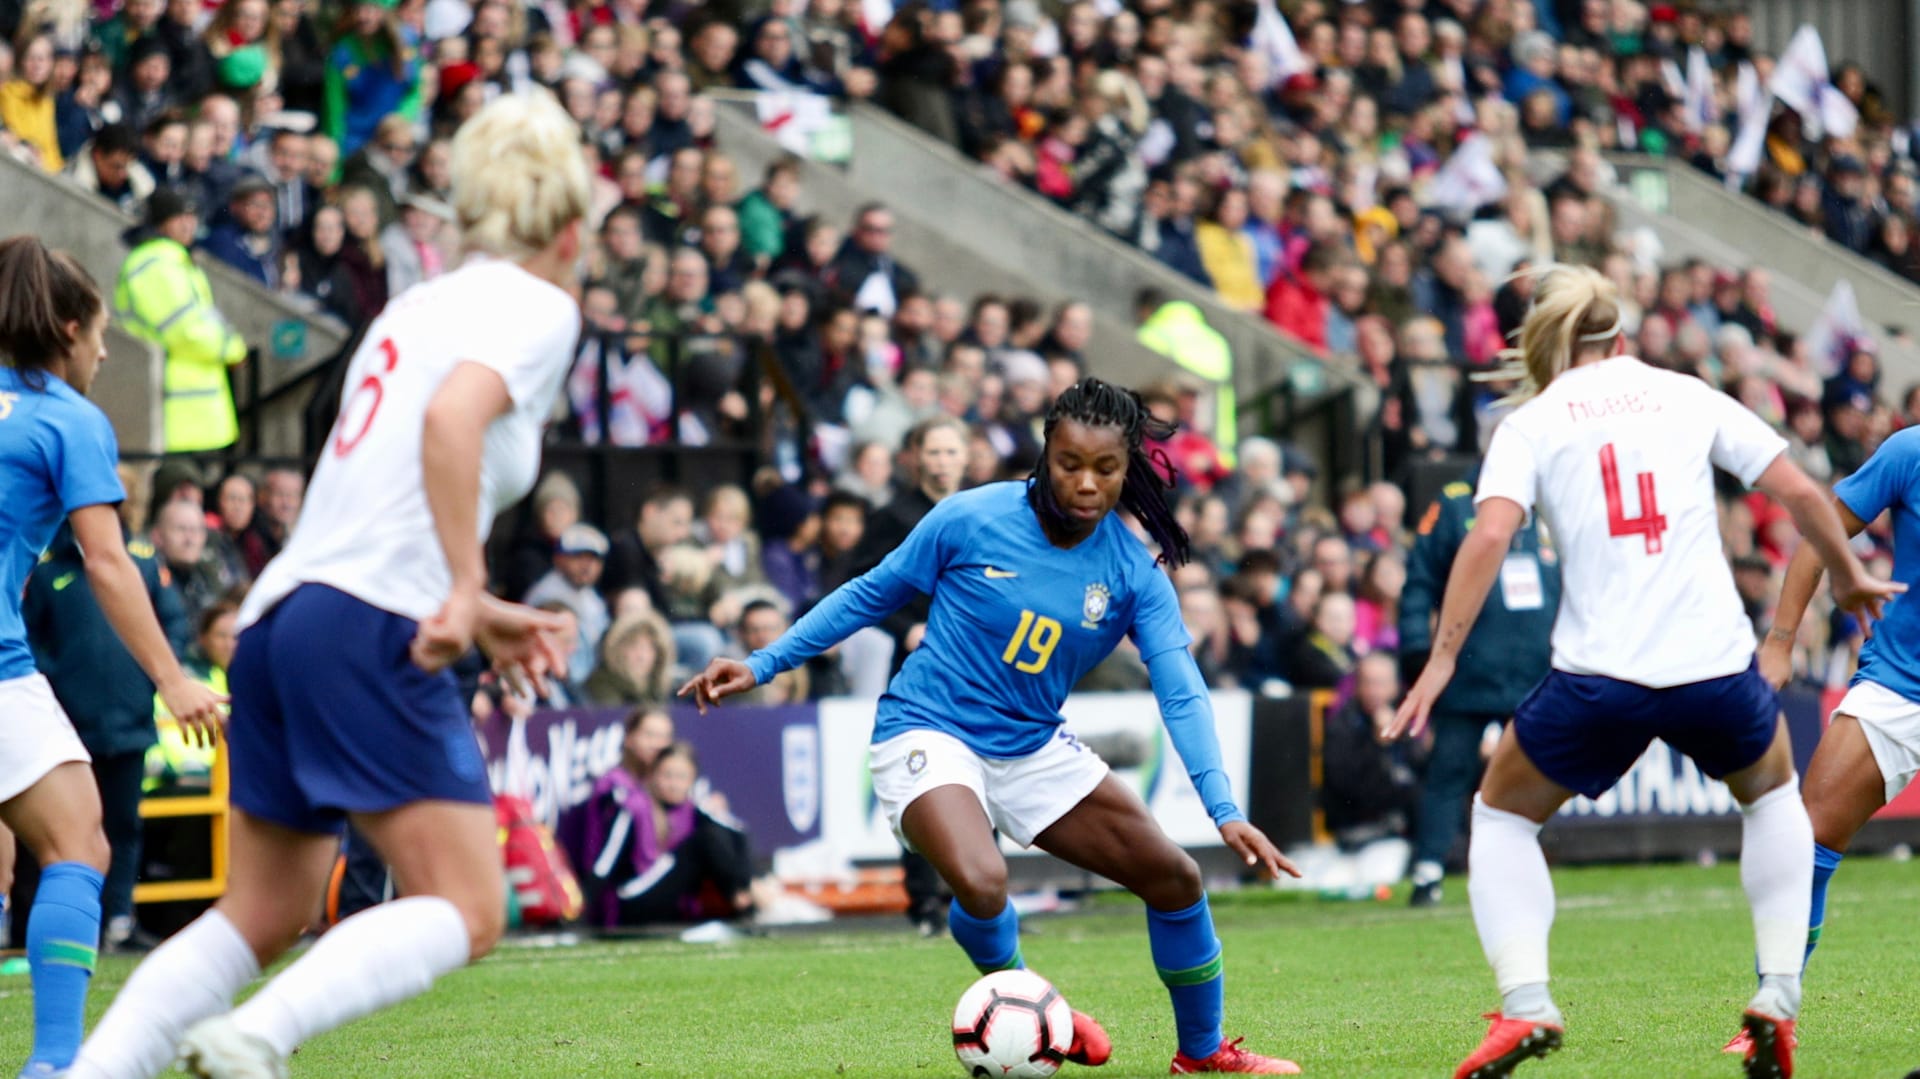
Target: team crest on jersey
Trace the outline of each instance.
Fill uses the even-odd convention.
[[[1083,627],[1096,630],[1109,609],[1111,597],[1109,588],[1104,583],[1094,583],[1087,586],[1083,603]]]
[[[927,756],[925,751],[921,749],[914,749],[907,755],[906,766],[910,775],[918,775],[927,767]]]

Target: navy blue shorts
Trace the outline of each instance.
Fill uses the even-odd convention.
[[[1604,794],[1627,772],[1656,738],[1691,758],[1708,775],[1718,779],[1753,765],[1769,750],[1775,736],[1780,711],[1776,693],[1751,665],[1744,673],[1659,690],[1602,676],[1576,675],[1553,669],[1517,708],[1513,726],[1521,749],[1543,775],[1560,785],[1591,798]]]
[[[418,624],[324,585],[304,584],[240,634],[229,677],[232,705],[229,732],[232,804],[252,815],[303,833],[339,834],[349,813],[375,813],[434,799],[489,805],[491,798],[483,757],[451,672],[427,673],[413,663],[408,652]]]

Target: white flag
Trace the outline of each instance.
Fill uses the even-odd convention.
[[[1745,178],[1757,172],[1761,162],[1773,100],[1772,95],[1761,86],[1752,63],[1742,61],[1737,68],[1735,95],[1738,113],[1738,131],[1727,158],[1727,183],[1733,187],[1743,186]]]
[[[1795,33],[1779,59],[1769,85],[1772,94],[1800,115],[1806,136],[1816,141],[1825,137],[1850,138],[1857,124],[1857,110],[1831,83],[1823,44],[1817,30],[1810,25],[1802,25]]]
[[[1316,64],[1301,51],[1289,25],[1276,8],[1274,0],[1258,0],[1256,19],[1252,34],[1252,47],[1266,57],[1269,71],[1269,85],[1277,85],[1292,75],[1313,72]]]
[[[1455,150],[1435,174],[1429,184],[1427,194],[1430,204],[1468,216],[1481,207],[1505,197],[1509,185],[1493,158],[1492,143],[1487,137],[1476,133],[1468,136]]]
[[[1837,374],[1847,361],[1856,343],[1868,340],[1868,328],[1860,313],[1854,291],[1849,281],[1843,277],[1836,283],[1819,315],[1806,332],[1808,355],[1823,378]]]
[[[1720,118],[1711,68],[1704,50],[1697,45],[1688,48],[1685,90],[1683,97],[1684,111],[1689,130],[1697,135]]]

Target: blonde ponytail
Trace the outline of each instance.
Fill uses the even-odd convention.
[[[1505,363],[1495,371],[1480,377],[1487,381],[1517,379],[1522,384],[1502,402],[1517,405],[1536,396],[1571,366],[1578,351],[1585,346],[1610,344],[1622,331],[1622,310],[1614,283],[1590,267],[1553,264],[1532,272],[1541,276],[1532,305],[1518,333],[1518,347],[1503,349],[1499,355]]]
[[[457,131],[451,148],[452,199],[464,249],[509,258],[525,258],[546,249],[568,225],[587,216],[591,197],[587,167],[580,147],[581,131],[547,91],[502,96],[484,107]]]

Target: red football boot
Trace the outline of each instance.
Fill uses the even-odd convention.
[[[1483,1016],[1492,1021],[1489,1031],[1478,1049],[1461,1064],[1455,1073],[1454,1079],[1506,1079],[1519,1064],[1532,1057],[1543,1057],[1561,1046],[1564,1034],[1562,1026],[1531,1020],[1507,1018],[1496,1012]]]
[[[1301,1074],[1301,1067],[1292,1061],[1264,1056],[1249,1052],[1240,1047],[1243,1038],[1223,1042],[1213,1054],[1203,1059],[1195,1059],[1177,1052],[1171,1063],[1170,1074],[1226,1073],[1239,1074],[1270,1074],[1293,1075]]]
[[[1754,1043],[1752,1036],[1744,1027],[1724,1046],[1721,1052],[1727,1054],[1732,1054],[1745,1056],[1751,1051]],[[1790,1048],[1797,1048],[1798,1041],[1796,1029],[1788,1039]]]
[[[1750,1079],[1790,1079],[1793,1074],[1793,1051],[1797,1043],[1794,1020],[1777,1018],[1750,1010],[1743,1017],[1743,1033],[1749,1042],[1744,1055],[1745,1074]]]
[[[1111,1040],[1098,1022],[1085,1013],[1075,1010],[1073,1014],[1073,1039],[1065,1058],[1070,1062],[1085,1066],[1099,1066],[1105,1064],[1110,1057],[1112,1045]]]

